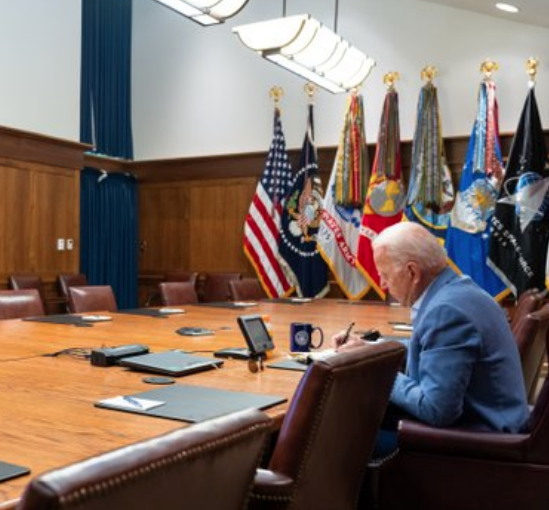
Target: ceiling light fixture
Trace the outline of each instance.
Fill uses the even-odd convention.
[[[233,16],[241,10],[249,0],[155,0],[162,4],[198,23],[205,26],[216,24],[223,23],[225,19]]]
[[[239,26],[232,29],[245,46],[259,53],[262,57],[283,67],[333,93],[347,92],[357,87],[366,79],[376,62],[367,56],[320,22],[306,14],[302,14]],[[337,23],[337,2],[336,4],[336,25]]]
[[[500,10],[509,13],[517,13],[519,12],[519,8],[513,5],[505,3],[497,3],[496,2],[495,7]]]

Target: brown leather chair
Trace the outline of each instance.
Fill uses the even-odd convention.
[[[541,292],[537,289],[529,289],[521,294],[515,305],[514,309],[512,309],[512,317],[510,322],[510,326],[516,337],[519,333],[517,328],[519,328],[521,320],[529,314],[541,308],[545,296],[545,292]],[[523,348],[519,343],[519,349]]]
[[[171,510],[178,508],[189,510],[242,510],[245,506],[251,483],[271,422],[264,414],[256,410],[248,410],[198,424],[116,450],[43,474],[29,483],[18,506],[18,510],[47,510],[55,508],[77,508],[81,510],[129,509],[134,510]]]
[[[228,284],[230,280],[237,280],[241,278],[241,273],[234,273],[228,272],[226,273],[208,273],[204,282],[202,291],[201,300],[205,302],[211,302],[228,301],[230,298]]]
[[[44,310],[46,302],[45,295],[41,279],[38,275],[22,274],[11,274],[8,279],[8,288],[14,290],[36,289],[38,291]]]
[[[358,348],[312,364],[299,383],[282,426],[267,469],[259,469],[256,475],[249,508],[253,509],[332,510],[348,510],[356,508],[361,483],[388,400],[394,379],[404,357],[405,348],[396,342],[386,342]]]
[[[58,275],[58,281],[60,293],[64,297],[68,300],[69,298],[69,294],[68,289],[73,286],[87,286],[87,279],[85,274],[79,273],[65,273]]]
[[[38,290],[34,289],[25,289],[23,290],[10,290],[0,291],[0,320],[21,318],[44,315],[44,308]]]
[[[231,301],[257,301],[266,298],[266,295],[258,280],[254,278],[244,278],[240,280],[232,280],[228,282],[229,294]]]
[[[68,288],[69,296],[69,311],[72,313],[79,313],[101,311],[108,311],[113,312],[117,311],[117,304],[111,286],[72,286]]]
[[[182,282],[163,282],[159,284],[160,299],[162,306],[173,306],[197,303],[198,299],[194,285],[192,282]]]
[[[169,282],[190,282],[195,288],[197,282],[198,276],[198,272],[190,271],[178,271],[176,272],[167,272],[165,275],[164,281]]]
[[[549,413],[549,375],[531,412],[529,431],[519,434],[505,434],[446,428],[436,428],[406,419],[401,422],[398,437],[399,450],[395,456],[371,468],[376,471],[372,478],[374,485],[372,492],[377,494],[377,507],[384,510],[400,509],[413,503],[415,508],[426,510],[462,510],[466,508],[509,510],[525,509],[540,510],[549,508]],[[531,314],[532,319],[539,321],[539,329],[548,343],[549,307],[547,306]]]

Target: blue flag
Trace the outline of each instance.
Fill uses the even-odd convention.
[[[450,263],[456,271],[466,274],[497,300],[501,300],[510,293],[506,285],[487,264],[491,218],[494,213],[496,201],[503,177],[503,169],[498,130],[497,105],[494,82],[486,81],[480,85],[477,116],[474,124],[462,173],[459,189],[451,215],[450,225],[447,231],[445,245]]]
[[[318,170],[316,151],[313,140],[313,108],[310,104],[307,130],[300,157],[299,168],[285,202],[281,217],[281,228],[279,244],[279,254],[280,260],[297,291],[299,297],[322,297],[329,290],[328,283],[328,268],[317,248],[317,242],[318,232],[322,216],[323,192]]]

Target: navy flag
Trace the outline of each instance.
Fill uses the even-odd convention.
[[[547,160],[547,150],[533,87],[526,100],[512,145],[503,182],[492,221],[488,263],[510,288],[517,298],[526,290],[532,288],[543,289],[545,282],[545,267],[549,234],[549,198],[547,193],[549,186],[549,166]]]
[[[297,292],[300,297],[322,297],[329,290],[328,283],[328,268],[317,248],[317,237],[322,216],[323,192],[318,171],[316,151],[313,140],[313,106],[309,104],[308,126],[300,157],[299,168],[285,202],[281,217],[281,227],[279,245],[279,256],[286,273],[290,275],[292,285],[296,287]]]

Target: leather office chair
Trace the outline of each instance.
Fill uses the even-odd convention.
[[[44,308],[38,290],[34,289],[25,289],[23,290],[12,290],[0,291],[0,320],[21,318],[44,315]]]
[[[166,282],[190,282],[195,288],[197,282],[198,276],[198,272],[190,271],[179,271],[175,272],[166,272],[164,280]]]
[[[194,285],[192,282],[184,282],[163,282],[159,284],[160,299],[162,306],[173,306],[197,303],[198,299]]]
[[[116,450],[43,474],[29,483],[18,506],[18,510],[49,510],[55,508],[76,508],[83,510],[129,509],[134,510],[171,510],[178,508],[189,510],[242,510],[245,506],[251,483],[271,422],[264,414],[256,410],[248,410],[198,424]]]
[[[405,348],[396,342],[386,342],[358,348],[312,364],[299,383],[282,426],[267,470],[261,469],[256,473],[249,509],[336,510],[350,510],[356,508],[361,483],[385,410],[394,379],[404,357]]]
[[[20,274],[11,274],[8,279],[8,288],[14,290],[36,289],[38,291],[44,310],[46,302],[45,295],[41,279],[38,275]]]
[[[462,510],[466,508],[509,510],[525,509],[540,510],[549,508],[549,401],[549,374],[531,413],[529,431],[521,434],[506,434],[447,428],[436,428],[406,419],[401,422],[398,435],[399,453],[371,469],[376,471],[372,478],[375,484],[373,491],[377,493],[377,508],[384,510],[400,509],[413,502],[415,508],[426,510]],[[549,307],[547,306],[531,315],[548,344]]]
[[[545,293],[534,290],[523,293],[519,299],[512,319],[511,326],[517,345],[521,359],[524,380],[528,398],[530,403],[534,403],[540,373],[546,353],[546,343],[541,321],[532,318],[531,313],[537,311],[543,303]]]
[[[232,301],[255,301],[263,299],[266,297],[265,293],[257,278],[244,278],[240,280],[232,280],[228,282],[229,296]]]
[[[101,311],[108,311],[113,312],[117,311],[117,304],[111,286],[72,286],[68,288],[69,296],[69,311],[72,313],[79,313]]]
[[[73,286],[87,286],[87,279],[85,274],[79,273],[66,273],[64,274],[59,274],[58,279],[59,289],[62,296],[68,301],[69,295],[68,289]]]
[[[177,272],[169,272],[164,275],[164,282],[190,282],[195,290],[196,294],[196,289],[198,277],[198,272],[188,271],[179,271]],[[159,290],[155,290],[148,295],[145,305],[147,307],[152,306],[156,306],[161,305],[161,298]]]
[[[241,278],[241,273],[236,273],[228,272],[226,273],[211,273],[207,274],[202,290],[201,301],[207,302],[228,301],[230,297],[228,285],[229,281],[233,280],[237,280]]]

